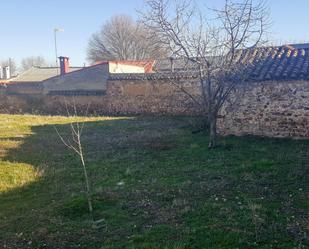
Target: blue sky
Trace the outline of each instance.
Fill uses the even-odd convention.
[[[8,0],[4,1],[0,1],[1,19],[0,42],[0,61],[9,57],[14,58],[18,64],[23,57],[41,55],[50,61],[54,61],[54,51],[53,30],[56,26],[62,28],[66,31],[58,34],[58,55],[70,56],[71,65],[82,65],[86,60],[86,53],[87,43],[91,34],[99,30],[100,26],[113,15],[120,14],[126,14],[136,18],[136,9],[142,9],[143,5],[143,0]],[[271,11],[271,19],[273,23],[271,27],[272,38],[276,43],[289,41],[290,42],[309,41],[309,0],[268,0]],[[220,6],[224,0],[195,0],[198,2],[207,4],[210,7]]]

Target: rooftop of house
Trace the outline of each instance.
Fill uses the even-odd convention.
[[[40,82],[49,78],[54,77],[60,74],[60,68],[58,67],[31,67],[31,68],[25,71],[15,78],[10,81],[13,82],[18,82],[16,83],[23,82]],[[84,67],[70,67],[69,69],[69,73],[70,72],[76,71],[81,69]]]
[[[59,67],[33,67],[23,72],[18,76],[10,81],[12,83],[35,82],[41,82],[48,79],[56,77],[61,77],[60,72],[61,71]],[[84,69],[91,68],[95,66],[103,65],[108,63],[112,63],[122,65],[129,65],[143,68],[143,70],[147,73],[148,73],[152,72],[153,64],[154,64],[154,60],[132,61],[128,61],[114,60],[112,61],[102,61],[98,62],[91,66],[87,67],[70,67],[68,73],[70,73],[78,71]]]
[[[235,57],[236,61],[246,69],[241,71],[246,73],[249,80],[255,81],[278,80],[309,80],[309,44],[289,44],[291,45],[264,47],[256,48],[253,49],[239,50]],[[109,76],[111,80],[148,78],[155,79],[171,78],[188,77],[197,77],[196,68],[193,63],[185,59],[165,59],[163,60],[156,61],[154,68],[155,73],[142,75],[134,74],[117,74]],[[172,66],[174,71],[172,73],[171,71]]]
[[[309,43],[300,43],[298,44],[290,44],[286,45],[287,47],[290,46],[291,48],[298,49],[309,49]]]
[[[241,72],[245,72],[250,80],[256,81],[275,80],[309,80],[309,43],[303,44],[292,44],[280,46],[273,46],[242,50],[238,50],[235,59],[239,64],[246,68]],[[121,79],[143,79],[147,78],[156,79],[162,79],[168,77],[180,78],[183,77],[197,77],[196,72],[196,66],[191,61],[184,59],[170,59],[168,58],[159,60],[127,61],[116,60],[112,61],[101,61],[92,66],[84,68],[82,67],[70,67],[69,72],[74,72],[81,69],[92,68],[90,67],[111,63],[126,65],[131,65],[140,67],[144,67],[146,73],[112,73],[109,78],[112,80]],[[15,78],[10,82],[40,82],[60,75],[60,68],[54,67],[32,67]]]
[[[239,56],[238,61],[242,64],[246,64],[246,71],[250,79],[259,81],[268,80],[298,80],[309,79],[309,47],[300,48],[290,45],[275,47],[268,47],[245,50],[240,51],[238,55]]]

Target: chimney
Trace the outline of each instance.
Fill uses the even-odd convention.
[[[9,66],[5,66],[3,70],[4,79],[10,79],[11,78],[10,71],[10,67]]]
[[[63,75],[69,72],[69,57],[65,57],[61,56],[59,57],[60,65],[60,69],[61,75]]]

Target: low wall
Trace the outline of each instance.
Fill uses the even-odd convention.
[[[4,84],[0,85],[0,92],[1,92],[14,95],[22,94],[33,95],[42,94],[43,88],[42,84],[38,83],[28,82],[25,82],[21,83],[16,83]]]
[[[0,89],[0,111],[14,113],[37,113],[60,114],[66,113],[65,102],[71,103],[75,102],[78,109],[85,110],[88,105],[90,106],[89,112],[97,114],[120,115],[152,114],[167,115],[197,115],[199,110],[193,100],[189,98],[183,91],[176,87],[166,80],[155,80],[124,79],[120,80],[108,80],[105,95],[89,96],[52,96],[40,94],[15,93],[11,91],[10,92]],[[246,91],[239,95],[234,103],[225,105],[220,114],[221,117],[218,122],[218,129],[220,133],[226,135],[230,134],[239,135],[244,135],[248,134],[277,137],[309,138],[309,82],[305,81],[282,82],[271,81],[267,82],[256,82],[248,83]],[[191,95],[198,95],[199,91],[199,87],[194,79],[184,79],[181,84]]]
[[[305,81],[283,82],[270,81],[268,82],[249,83],[244,94],[240,96],[233,105],[225,106],[221,113],[224,118],[219,121],[219,129],[222,134],[230,134],[241,135],[250,134],[275,137],[282,137],[309,138],[309,82]]]
[[[192,115],[197,114],[198,110],[194,102],[179,88],[164,80],[114,80],[108,82],[108,85],[106,94],[108,101],[109,110],[119,113],[132,114],[157,114],[180,115]],[[186,79],[180,83],[182,88],[194,95],[198,95],[199,89],[195,81],[191,79]]]
[[[94,91],[91,95],[84,95],[72,96],[63,90],[62,95],[46,95],[42,94],[42,87],[38,84],[29,85],[17,84],[0,88],[0,112],[21,113],[28,113],[33,112],[37,113],[60,114],[65,112],[65,103],[75,103],[78,109],[82,110],[89,105],[89,112],[97,114],[123,115],[138,114],[176,115],[191,115],[197,112],[196,106],[192,100],[187,98],[186,94],[178,88],[162,80],[155,81],[133,80],[112,80],[107,83],[107,88],[104,95],[100,94],[96,96]],[[198,94],[198,88],[193,81],[186,81],[182,86],[193,94]]]

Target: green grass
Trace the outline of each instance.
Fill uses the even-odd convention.
[[[192,134],[194,121],[187,118],[150,117],[114,118],[100,117],[71,119],[58,116],[0,115],[0,245],[4,248],[89,248],[107,249],[114,248],[174,249],[205,248],[209,249],[258,248],[308,248],[308,187],[309,141],[303,140],[275,139],[251,137],[222,137],[217,149],[207,150],[208,139],[206,134]],[[69,135],[69,125],[70,121],[85,121],[83,141],[86,159],[92,185],[95,215],[98,220],[104,218],[106,222],[101,229],[92,229],[84,194],[83,175],[78,158],[61,143],[55,131],[55,126],[64,134]]]

